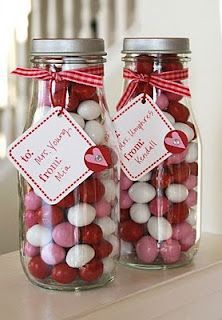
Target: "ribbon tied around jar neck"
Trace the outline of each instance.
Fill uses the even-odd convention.
[[[53,108],[55,105],[53,98],[53,82],[58,83],[58,82],[67,81],[75,82],[81,84],[99,88],[103,88],[103,82],[104,70],[103,66],[99,65],[101,66],[96,66],[83,68],[75,69],[60,71],[55,71],[47,70],[39,68],[28,68],[18,67],[10,73],[22,77],[30,78],[38,80],[49,81],[49,85],[50,97]],[[64,106],[60,106],[62,107],[61,112]],[[65,102],[65,95],[64,100]],[[66,96],[66,91],[65,94]]]
[[[129,69],[125,68],[123,71],[123,77],[126,79],[131,80],[122,96],[117,105],[117,111],[121,109],[132,97],[139,83],[145,83],[144,92],[144,96],[146,93],[146,89],[148,85],[169,92],[184,96],[191,97],[191,94],[189,88],[181,83],[179,82],[188,78],[188,69],[177,70],[164,72],[159,73],[155,72],[148,75],[138,73]]]

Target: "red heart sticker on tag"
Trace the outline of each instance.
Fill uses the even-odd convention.
[[[104,170],[109,167],[112,162],[111,153],[109,148],[105,146],[93,146],[88,149],[85,154],[84,159],[86,166],[91,170],[95,172],[99,172]]]
[[[174,130],[172,131],[171,131],[165,136],[164,143],[165,146],[168,151],[174,154],[177,154],[183,152],[186,148],[188,144],[188,140],[186,134],[183,132],[178,130]]]

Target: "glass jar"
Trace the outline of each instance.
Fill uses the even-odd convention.
[[[131,99],[142,93],[148,94],[158,106],[165,116],[172,124],[175,129],[184,132],[189,142],[184,152],[177,154],[173,154],[154,169],[137,181],[132,181],[121,171],[120,187],[121,191],[120,200],[120,220],[119,227],[121,242],[121,253],[120,262],[126,265],[143,269],[160,269],[176,267],[190,263],[198,249],[200,236],[200,193],[201,149],[199,134],[193,115],[190,98],[159,89],[141,81],[136,88]],[[190,50],[188,39],[180,38],[126,38],[123,48],[125,67],[130,70],[147,76],[169,71],[181,70],[188,67]],[[124,91],[132,80],[124,79]],[[182,84],[187,85],[187,81],[183,79]]]
[[[119,243],[117,235],[118,191],[118,160],[115,152],[116,146],[116,139],[112,129],[103,89],[81,83],[66,81],[59,81],[53,81],[51,86],[50,81],[35,80],[32,98],[25,126],[25,130],[41,119],[53,106],[60,106],[68,111],[75,121],[79,124],[95,143],[109,151],[110,157],[109,168],[100,172],[94,173],[58,203],[54,205],[50,205],[44,202],[22,176],[19,174],[20,218],[20,249],[22,266],[29,280],[33,283],[45,288],[61,290],[79,290],[103,286],[114,278],[115,272],[114,260],[119,256]],[[33,39],[32,59],[33,67],[54,72],[66,70],[102,66],[105,61],[104,41],[100,39]],[[69,151],[75,152],[74,146]],[[76,163],[81,160],[77,158]]]

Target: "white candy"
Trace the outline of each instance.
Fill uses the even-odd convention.
[[[89,224],[94,220],[96,215],[96,211],[95,208],[90,205],[86,203],[80,203],[72,207],[68,210],[68,214],[67,217],[69,222],[74,225],[78,227],[79,227],[85,226]]]
[[[121,255],[127,255],[132,253],[133,251],[133,247],[132,243],[121,240],[120,247],[120,251]]]
[[[84,129],[85,131],[93,141],[94,143],[98,145],[98,144],[102,144],[104,141],[105,136],[105,132],[103,126],[98,122],[94,120],[92,120],[87,122]]]
[[[69,113],[72,118],[78,123],[81,128],[84,128],[85,126],[85,122],[83,118],[81,116],[76,113],[71,112]]]
[[[130,209],[130,213],[131,219],[137,223],[146,223],[149,219],[151,214],[149,208],[147,204],[134,203],[131,207]]]
[[[107,258],[109,257],[105,258],[102,260],[103,264],[103,271],[104,275],[106,273],[111,273],[113,272],[115,268],[115,264],[112,258]]]
[[[109,257],[119,256],[119,241],[117,237],[115,235],[111,234],[111,235],[105,237],[105,241],[106,240],[112,244],[113,248],[112,252],[110,253]]]
[[[171,202],[178,203],[183,201],[187,198],[188,194],[188,190],[184,185],[180,184],[172,184],[168,186],[165,192],[167,197]]]
[[[93,120],[99,117],[101,113],[100,109],[100,105],[95,101],[91,100],[87,100],[82,102],[81,102],[78,107],[77,111],[80,116],[86,120]]]
[[[33,124],[42,119],[51,109],[51,107],[45,106],[41,107],[37,108],[37,109],[34,115],[33,120]]]
[[[190,209],[190,211],[188,217],[187,216],[186,223],[187,221],[190,225],[195,226],[196,224],[196,210],[194,209]]]
[[[103,234],[104,238],[106,236],[108,236],[116,231],[116,225],[114,221],[109,217],[102,217],[104,218],[99,218],[95,220],[95,223],[101,227]]]
[[[37,224],[33,226],[27,231],[26,236],[27,241],[32,245],[37,247],[41,247],[44,246],[50,242],[52,238],[52,235],[51,230],[43,226]]]
[[[175,119],[170,113],[163,111],[162,111],[166,118],[173,124],[175,123]]]
[[[150,180],[152,175],[152,171],[146,174],[141,178],[137,181],[142,182],[149,181]]]
[[[156,217],[152,216],[149,220],[147,226],[149,234],[155,239],[159,241],[163,241],[171,238],[172,234],[172,228],[170,223],[163,217]]]
[[[103,196],[103,198],[108,202],[114,201],[114,200],[116,196],[116,191],[117,187],[115,182],[114,181],[109,179],[109,180],[102,179],[102,182],[105,188],[104,198]]]
[[[188,125],[184,123],[178,122],[177,121],[174,125],[174,128],[177,130],[179,130],[185,133],[187,137],[189,142],[194,138],[194,132],[192,128]]]
[[[76,245],[70,249],[69,250],[66,256],[66,262],[70,267],[75,268],[79,268],[83,266],[93,259],[95,255],[95,251],[91,246],[84,244],[78,244],[80,245]]]
[[[130,197],[134,202],[141,203],[146,203],[150,201],[155,197],[156,193],[156,191],[154,187],[147,183],[143,182],[135,182],[130,188],[128,192],[128,193]]]
[[[198,144],[194,142],[190,143],[189,143],[188,147],[188,151],[186,155],[185,160],[186,162],[191,163],[196,161],[198,157]]]

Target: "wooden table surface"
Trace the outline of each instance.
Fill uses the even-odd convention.
[[[200,251],[192,265],[181,268],[164,271],[143,271],[119,266],[116,281],[103,288],[77,293],[51,291],[34,286],[27,281],[20,265],[18,251],[0,256],[0,320],[69,320],[78,319],[91,320],[110,319],[165,320],[211,320],[222,319],[222,235],[203,234]]]

